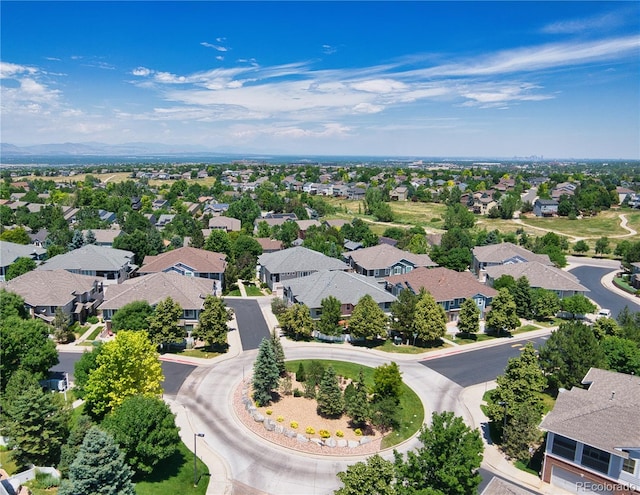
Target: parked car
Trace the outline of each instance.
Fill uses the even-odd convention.
[[[610,318],[611,316],[611,311],[612,310],[603,308],[599,310],[596,317],[597,319],[602,318]]]

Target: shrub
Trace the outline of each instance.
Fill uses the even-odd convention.
[[[319,431],[319,434],[321,438],[329,438],[331,435],[329,431],[323,429]]]
[[[87,322],[93,324],[95,324],[99,322],[99,320],[97,316],[93,315],[87,318]]]
[[[268,415],[272,415],[273,411],[270,409],[268,409],[264,412]]]
[[[290,427],[293,429],[297,429],[299,425],[298,422],[294,421],[291,421],[290,423]]]
[[[306,378],[306,374],[304,366],[302,362],[301,362],[296,373],[296,380],[301,383],[305,382]]]
[[[293,391],[293,396],[296,397],[301,397],[303,396],[303,392],[297,388],[296,387]]]
[[[280,415],[279,416],[278,415],[276,419],[278,423],[279,421],[280,423],[284,421],[284,417]]]
[[[315,429],[312,427],[308,426],[305,431],[306,431],[307,434],[311,435],[315,434]]]
[[[336,436],[340,438],[344,437],[344,432],[341,430],[337,430],[336,432]]]
[[[358,428],[354,430],[354,434],[357,436],[362,436],[362,430],[359,428]]]
[[[58,487],[60,484],[60,479],[56,477],[51,474],[42,472],[40,471],[36,471],[35,483],[31,486],[34,488],[39,488],[44,490],[48,490],[54,487]]]

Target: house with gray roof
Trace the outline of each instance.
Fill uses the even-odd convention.
[[[547,255],[536,254],[522,247],[509,242],[504,242],[482,246],[476,246],[472,251],[472,261],[471,268],[480,281],[484,281],[486,273],[486,269],[491,266],[512,264],[536,261],[544,265],[552,266],[553,264]]]
[[[213,294],[214,286],[214,280],[210,279],[183,276],[175,272],[159,272],[127,280],[120,284],[106,287],[104,301],[100,308],[109,329],[112,317],[119,309],[128,304],[137,301],[146,301],[150,306],[154,307],[169,296],[182,307],[183,312],[178,324],[185,327],[185,331],[193,329],[197,323],[204,304],[204,300],[207,295]]]
[[[332,270],[349,271],[349,266],[337,259],[301,246],[291,248],[270,253],[265,253],[258,257],[259,275],[261,282],[266,283],[273,292],[281,296],[284,281],[307,276],[319,271]]]
[[[318,319],[321,315],[321,301],[331,295],[341,302],[341,315],[349,316],[360,299],[366,295],[370,295],[373,299],[385,313],[390,313],[391,303],[397,299],[373,279],[353,273],[341,271],[328,271],[324,270],[304,277],[283,281],[284,298],[291,304],[299,303],[304,304],[310,308],[311,318]]]
[[[360,274],[371,277],[384,277],[396,274],[402,274],[407,273],[418,267],[433,267],[438,266],[427,254],[414,254],[410,252],[401,250],[388,244],[384,243],[369,247],[347,252],[343,254],[346,263],[348,263],[354,271]]]
[[[100,278],[72,273],[62,269],[49,271],[33,270],[6,282],[0,282],[0,287],[10,292],[20,295],[24,300],[31,317],[41,319],[49,323],[53,321],[55,313],[58,308],[73,321],[84,323],[87,317],[96,314],[96,309],[103,300],[104,294],[103,283]]]
[[[553,291],[561,298],[572,296],[578,294],[584,294],[590,290],[580,284],[579,279],[569,272],[535,261],[530,262],[491,266],[486,269],[486,283],[492,287],[497,279],[504,275],[510,275],[516,280],[524,276],[528,281],[531,288],[541,288]]]
[[[77,249],[52,257],[36,269],[46,271],[63,269],[73,273],[92,276],[101,279],[105,285],[118,284],[128,279],[137,267],[133,262],[134,252],[89,244]]]
[[[123,231],[120,229],[91,229],[95,237],[95,244],[99,246],[112,247],[114,242],[116,238],[122,235]],[[87,234],[90,230],[83,230],[82,233],[85,239],[87,238]]]
[[[574,493],[640,494],[640,377],[595,368],[591,368],[582,381],[585,388],[574,387],[570,390],[561,390],[553,408],[543,419],[540,428],[547,432],[542,478],[546,483]]]
[[[480,317],[483,318],[497,292],[495,289],[481,283],[469,272],[459,272],[443,267],[428,268],[420,267],[404,274],[390,276],[385,278],[386,287],[393,295],[398,296],[402,290],[410,290],[416,295],[423,289],[430,293],[437,303],[441,305],[444,309],[449,321],[457,321],[462,303],[467,299],[473,299],[480,311]]]
[[[223,216],[215,216],[211,218],[210,217],[208,225],[209,229],[214,229],[225,230],[226,232],[239,231],[241,230],[241,221],[235,218]]]
[[[556,216],[558,213],[558,208],[559,204],[558,201],[551,199],[545,199],[537,198],[533,205],[533,213],[538,217],[547,217]]]
[[[24,245],[6,241],[0,241],[0,282],[5,280],[6,273],[10,265],[20,258],[29,258],[35,261],[42,260],[46,254],[46,249],[32,244]]]

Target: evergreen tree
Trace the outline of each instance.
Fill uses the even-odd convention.
[[[94,231],[90,229],[86,233],[84,241],[85,246],[86,245],[92,245],[97,243],[97,240]]]
[[[349,332],[354,337],[363,337],[369,339],[374,339],[381,334],[386,334],[386,329],[388,322],[388,318],[383,311],[373,299],[370,295],[366,294],[358,301],[349,320]]]
[[[391,304],[391,314],[392,316],[390,325],[392,329],[403,334],[408,335],[414,333],[414,320],[415,306],[419,298],[412,290],[405,289],[400,292],[397,298],[398,299]]]
[[[479,324],[480,311],[477,305],[473,299],[467,298],[462,304],[460,310],[457,325],[459,332],[466,335],[474,334],[478,333],[480,329]]]
[[[85,242],[84,237],[81,230],[75,229],[77,230],[74,230],[72,239],[67,248],[71,251],[79,248],[83,246]]]
[[[341,304],[339,300],[331,295],[321,300],[321,308],[322,312],[319,320],[317,323],[317,330],[324,335],[337,336],[342,333],[342,328],[338,325],[341,318]]]
[[[189,243],[190,247],[198,248],[200,249],[204,247],[205,240],[201,229],[200,228],[196,228],[193,232],[191,236],[190,241]]]
[[[491,308],[486,318],[486,323],[488,327],[499,334],[503,332],[510,332],[515,329],[520,325],[520,320],[517,315],[516,310],[516,305],[508,289],[502,287],[499,291],[497,296],[493,298]]]
[[[358,382],[354,385],[352,381],[347,388],[351,385],[352,390],[348,394],[346,388],[344,394],[346,414],[350,417],[353,423],[360,426],[364,424],[370,416],[371,414],[367,390],[366,386],[364,382],[364,377],[362,368],[359,373],[359,377]]]
[[[306,376],[304,364],[300,361],[296,374],[296,380],[301,383],[302,383],[306,381]]]
[[[77,455],[84,438],[89,429],[94,425],[89,416],[81,415],[74,421],[66,442],[61,449],[60,460],[57,466],[58,470],[62,473],[63,477],[68,477],[69,467]]]
[[[260,344],[257,357],[253,367],[253,377],[252,384],[254,401],[261,406],[271,403],[273,391],[277,389],[279,381],[279,372],[276,360],[270,340],[265,338]]]
[[[158,303],[153,313],[149,318],[148,332],[151,340],[154,344],[160,346],[162,350],[165,343],[181,342],[184,338],[184,330],[177,324],[183,313],[182,307],[169,296]]]
[[[286,375],[285,356],[284,351],[278,334],[274,328],[270,335],[270,342],[273,352],[280,377]]]
[[[192,334],[194,337],[205,341],[210,348],[216,347],[221,348],[227,344],[227,337],[228,329],[227,322],[232,319],[232,310],[228,309],[223,300],[215,296],[208,294],[205,298],[203,305],[203,309],[200,314],[199,320]]]
[[[320,415],[332,418],[339,418],[342,414],[344,410],[344,402],[342,392],[335,371],[330,365],[326,370],[321,381],[317,397],[317,410]]]
[[[414,328],[417,333],[417,337],[424,342],[434,341],[442,337],[446,334],[446,326],[447,318],[444,308],[435,301],[431,294],[425,291],[421,291],[418,302],[416,302],[414,316]]]
[[[531,307],[532,301],[530,285],[528,279],[524,276],[517,279],[512,293],[514,301],[516,305],[516,313],[518,317],[528,319],[532,317],[532,312]]]
[[[96,494],[109,495],[135,495],[135,488],[132,482],[133,472],[125,461],[124,454],[119,450],[112,436],[93,425],[87,432],[76,457],[69,469],[69,479],[64,481],[58,491],[58,495]]]
[[[155,397],[147,397],[136,395],[127,398],[106,417],[101,426],[108,432],[112,434],[120,449],[124,451],[127,462],[136,473],[151,473],[162,461],[167,459],[174,454],[180,441],[179,430],[175,423],[175,416],[163,400]]]

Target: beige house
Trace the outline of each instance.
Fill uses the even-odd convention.
[[[392,275],[408,273],[415,268],[420,267],[434,267],[438,265],[426,254],[414,254],[410,252],[401,250],[388,244],[381,244],[348,252],[342,255],[346,261],[356,273],[372,277],[384,277]]]

